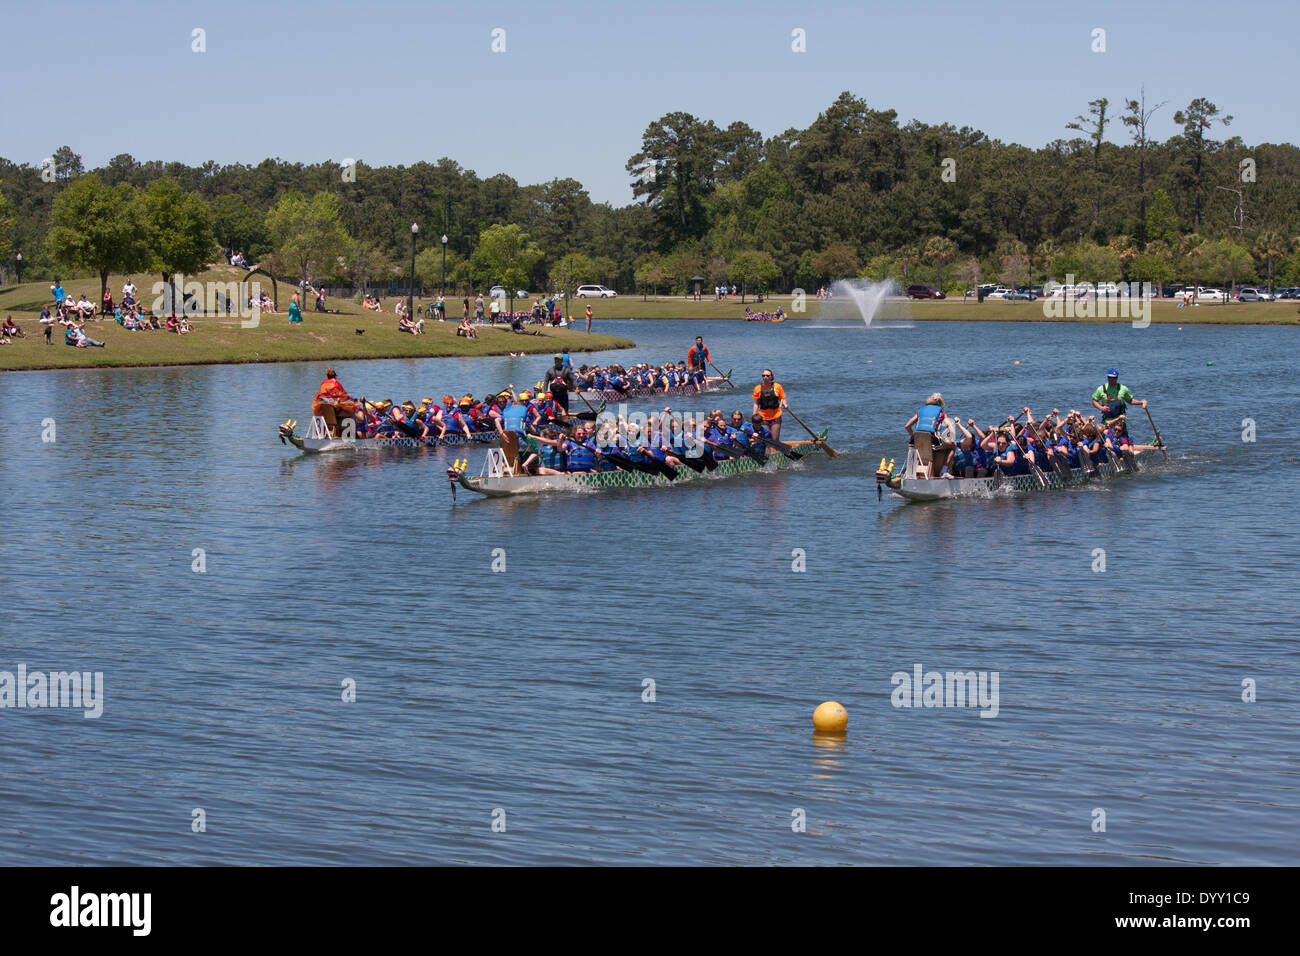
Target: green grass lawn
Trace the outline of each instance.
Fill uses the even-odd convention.
[[[38,319],[40,308],[53,301],[47,280],[0,290],[0,317],[11,315],[27,335],[0,349],[0,371],[72,367],[99,367],[389,358],[500,355],[512,352],[551,353],[566,345],[573,352],[634,347],[633,341],[571,329],[544,328],[539,336],[514,334],[506,327],[480,327],[476,341],[455,336],[460,313],[460,301],[449,302],[447,323],[426,321],[426,333],[417,337],[398,331],[393,308],[396,298],[382,300],[388,314],[372,313],[349,300],[329,299],[327,305],[343,314],[322,315],[303,308],[304,323],[289,324],[286,311],[293,290],[281,282],[279,289],[279,315],[262,315],[257,328],[243,328],[237,317],[197,318],[192,334],[180,336],[162,331],[127,331],[110,319],[86,323],[88,337],[107,343],[105,348],[73,348],[63,344],[63,326],[54,326],[53,344],[46,346]],[[95,278],[63,281],[69,294],[99,301],[99,280]],[[237,281],[244,272],[222,265],[194,278],[200,281]],[[139,302],[152,304],[154,276],[135,275]],[[118,300],[125,276],[111,276],[108,286]],[[270,294],[270,280],[258,275],[264,291]],[[416,300],[427,307],[431,300]]]

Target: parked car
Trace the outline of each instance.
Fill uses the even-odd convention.
[[[1014,291],[1006,293],[1003,297],[1008,300],[1027,301],[1035,301],[1040,297],[1031,291]]]
[[[1272,298],[1267,291],[1248,287],[1240,290],[1237,297],[1239,302],[1271,301]]]
[[[906,294],[909,298],[918,299],[924,299],[928,298],[943,299],[946,297],[944,292],[936,287],[923,285],[912,285],[907,288]]]
[[[1004,299],[1013,291],[1002,286],[998,286],[985,293],[985,299]]]
[[[617,293],[613,290],[607,288],[602,285],[582,285],[576,291],[576,297],[581,298],[611,298],[616,297]]]
[[[489,291],[489,298],[507,298],[507,290],[503,287],[498,285],[492,287]]]
[[[1226,301],[1226,297],[1222,290],[1215,288],[1198,288],[1196,298],[1201,301],[1220,302]]]
[[[1300,288],[1285,288],[1277,291],[1276,298],[1281,299],[1291,299],[1291,300],[1300,298]]]

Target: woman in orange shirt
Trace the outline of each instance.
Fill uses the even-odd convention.
[[[762,374],[762,383],[753,389],[753,415],[761,416],[766,426],[771,432],[773,441],[780,442],[782,409],[788,408],[785,392],[780,384],[775,382],[772,370],[766,368]]]

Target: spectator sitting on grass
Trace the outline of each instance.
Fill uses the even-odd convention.
[[[76,308],[79,318],[83,321],[93,319],[95,315],[95,308],[92,302],[83,293],[77,303]]]
[[[192,330],[187,318],[183,316],[180,320],[177,330],[177,334],[182,335],[189,334]]]
[[[461,321],[457,329],[457,335],[472,339],[476,339],[477,335],[476,331],[473,327],[467,315]]]
[[[25,338],[25,333],[12,321],[12,316],[8,316],[0,328],[0,333],[10,338],[16,337]]]
[[[90,347],[105,347],[105,343],[94,340],[89,338],[84,331],[84,324],[79,324],[72,327],[69,331],[73,338],[72,344],[79,348]]]

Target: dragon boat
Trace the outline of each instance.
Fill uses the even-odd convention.
[[[614,389],[577,389],[577,393],[588,402],[625,402],[631,399],[654,398],[661,396],[703,394],[718,391],[725,386],[736,387],[730,382],[731,369],[726,374],[720,377],[708,379],[705,388],[691,384],[671,386],[666,389],[645,387],[630,389],[624,393]]]
[[[985,498],[1003,494],[1056,491],[1098,482],[1109,481],[1141,471],[1137,457],[1158,450],[1168,453],[1163,445],[1140,445],[1121,457],[1111,454],[1096,462],[1088,461],[1088,467],[1070,468],[1062,461],[1056,468],[1042,469],[1026,474],[1006,475],[999,472],[990,477],[970,478],[928,478],[915,448],[910,446],[901,472],[895,473],[892,460],[887,466],[883,460],[876,474],[878,499],[886,487],[906,500],[919,502],[963,498]]]
[[[823,429],[816,440],[810,439],[786,443],[796,457],[774,450],[769,452],[761,463],[753,458],[744,456],[714,461],[715,467],[698,471],[686,466],[671,468],[665,465],[655,466],[657,470],[624,469],[556,475],[532,475],[516,473],[512,457],[502,448],[490,449],[479,475],[471,476],[460,461],[447,469],[448,479],[469,491],[488,497],[505,497],[549,493],[575,493],[622,488],[626,489],[662,487],[702,479],[718,479],[753,473],[773,473],[787,469],[810,454],[824,451],[824,442],[828,429]],[[674,474],[670,479],[665,472]]]
[[[432,438],[423,441],[415,437],[399,436],[384,438],[360,438],[347,434],[346,428],[338,429],[339,434],[333,435],[325,419],[321,416],[313,416],[308,432],[302,436],[296,434],[296,421],[290,420],[279,426],[279,437],[282,443],[291,445],[306,453],[324,453],[340,451],[358,451],[372,449],[437,447],[451,447],[486,444],[496,441],[500,437],[496,431],[477,432],[467,438],[463,433],[449,434],[442,439]]]

